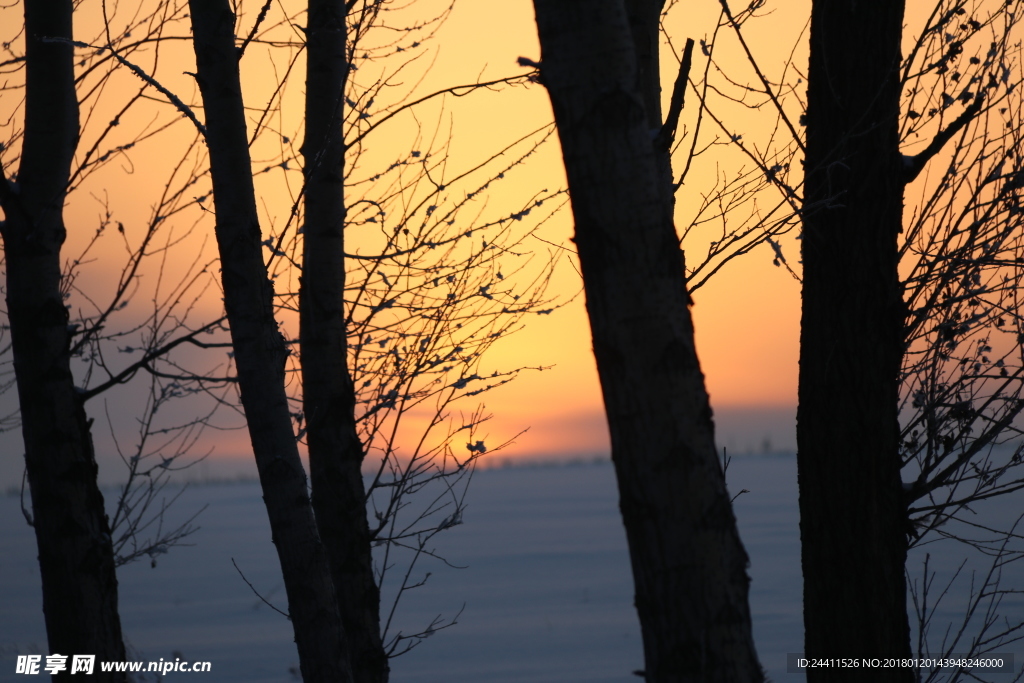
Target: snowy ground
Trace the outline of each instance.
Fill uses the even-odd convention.
[[[623,529],[617,513],[613,469],[606,463],[508,468],[478,472],[471,486],[464,523],[445,533],[436,546],[451,562],[466,569],[424,566],[432,575],[426,585],[405,598],[391,630],[420,631],[436,616],[452,617],[462,609],[456,626],[439,632],[391,664],[395,683],[626,683],[639,680],[630,673],[643,665]],[[121,612],[126,635],[139,660],[181,659],[212,661],[213,674],[170,674],[167,680],[208,679],[220,682],[281,682],[294,680],[288,669],[298,664],[288,622],[261,602],[232,567],[232,557],[255,587],[271,602],[283,603],[283,591],[257,484],[235,483],[191,487],[176,505],[183,513],[210,504],[198,521],[203,528],[193,539],[195,544],[159,557],[155,570],[146,560],[120,570]],[[755,638],[762,663],[775,683],[802,683],[803,675],[786,673],[786,654],[801,651],[799,554],[794,456],[735,457],[727,473],[732,494],[749,489],[734,502],[744,542],[750,555]],[[15,654],[46,651],[32,533],[24,522],[15,497],[0,497],[0,681],[31,678],[13,675]]]

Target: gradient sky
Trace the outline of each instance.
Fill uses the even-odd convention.
[[[719,425],[720,444],[738,451],[791,446],[796,387],[799,284],[789,272],[773,265],[774,252],[764,245],[729,264],[693,296],[698,351]],[[487,411],[496,416],[480,434],[494,445],[528,428],[500,458],[599,454],[608,448],[579,277],[571,253],[571,214],[567,207],[540,228],[531,246],[541,258],[554,253],[560,261],[550,291],[566,304],[549,316],[529,316],[523,330],[499,342],[484,363],[488,367],[546,366],[548,370],[524,372],[516,381],[483,396]],[[455,84],[522,73],[517,57],[540,58],[531,0],[459,0],[449,19],[428,44],[429,52],[402,83],[420,93]],[[91,235],[108,201],[131,237],[133,226],[145,220],[165,179],[167,165],[195,136],[183,119],[143,150],[108,165],[79,191],[67,209],[72,232],[68,254]],[[550,104],[541,85],[448,99],[418,115],[424,129],[452,127],[450,172],[479,161],[507,142],[551,120]],[[765,17],[749,24],[748,38],[762,50],[762,65],[769,74],[780,74],[806,23],[808,0],[782,3]],[[522,200],[541,189],[565,187],[558,144],[553,140],[487,202],[496,207]],[[722,146],[705,154],[678,195],[679,223],[683,225],[717,174],[731,174],[743,162]],[[665,21],[676,47],[687,37],[709,40],[718,16],[718,2],[708,0],[675,8]],[[125,254],[125,245],[107,234],[89,254],[96,260],[78,285],[91,292],[110,292]],[[188,41],[173,41],[161,56],[161,82],[187,102],[199,102],[194,82],[185,72],[193,69]],[[243,63],[244,86],[250,102],[266,102],[283,65],[274,63],[253,44]],[[109,120],[126,93],[138,90],[139,82],[124,73],[96,108],[83,111],[83,148],[99,121]],[[289,188],[278,178],[266,173],[256,178],[267,231],[287,214]],[[243,431],[207,433],[198,451],[218,457],[248,457],[248,443]],[[212,255],[212,224],[208,221],[197,226],[186,255],[173,256],[164,266],[179,272],[198,254]],[[126,392],[89,403],[91,414],[113,413],[113,423],[138,397]],[[397,124],[373,149],[382,159],[409,142],[416,133]],[[732,129],[752,141],[767,133],[756,114],[738,111]],[[20,434],[4,434],[5,474],[20,470]],[[720,57],[738,80],[753,80],[753,74],[725,50],[737,48],[723,36]],[[144,130],[176,116],[164,103],[155,105],[162,114],[122,124]],[[709,233],[684,244],[692,263],[714,236]],[[201,208],[195,205],[178,217],[180,236],[201,216]],[[97,34],[96,14],[75,26],[78,39]],[[111,440],[99,414],[96,428],[99,450],[110,450]],[[677,63],[666,45],[663,82],[673,81]],[[284,97],[300,102],[304,79],[294,76]],[[272,125],[285,133],[297,126],[284,111]],[[683,123],[691,126],[698,104],[691,90]],[[798,269],[798,241],[784,242],[789,261]],[[447,4],[436,0],[419,0],[425,16]],[[7,95],[0,102],[3,112],[20,105]],[[255,163],[272,152],[258,146],[253,151]],[[705,66],[698,51],[694,73]],[[183,23],[170,33],[177,35],[188,27]],[[21,8],[2,10],[5,17]]]
[[[727,266],[693,297],[698,350],[713,405],[719,416],[719,440],[744,449],[767,438],[791,447],[792,408],[796,400],[797,343],[799,324],[799,285],[788,272],[772,265],[773,254],[768,247],[762,247]],[[581,295],[551,317],[529,319],[527,329],[504,342],[501,357],[522,358],[529,364],[555,365],[551,371],[526,375],[487,398],[488,408],[493,409],[503,434],[519,425],[529,425],[531,431],[519,438],[514,453],[583,452],[606,449],[607,440],[583,300]],[[518,56],[540,59],[531,1],[518,0],[504,3],[466,2],[458,5],[441,38],[441,63],[463,64],[468,77],[486,67],[486,75],[508,74]],[[459,118],[459,135],[470,134],[483,123],[482,140],[491,132],[490,127],[512,127],[518,122],[551,120],[550,106],[543,88],[535,87],[524,93],[517,90],[503,101],[501,112]],[[773,36],[766,61],[771,68],[781,66],[808,15],[799,13],[802,3],[786,3],[786,17],[777,13],[764,19],[761,35]],[[711,2],[685,18],[678,7],[669,18],[678,43],[685,37],[708,38],[717,17],[718,2]],[[686,220],[686,211],[706,184],[700,174],[715,174],[717,162],[709,158],[678,195],[680,221]],[[565,184],[557,149],[548,149],[544,164],[534,164],[546,184]],[[580,290],[580,279],[566,257],[558,277],[558,290],[568,296]],[[545,226],[546,238],[570,247],[571,217],[567,210],[555,226]],[[671,83],[677,63],[666,49],[663,83]],[[754,413],[773,416],[766,420],[750,420]],[[693,111],[697,105],[691,92],[688,104]],[[502,26],[500,31],[477,28]],[[700,3],[686,3],[689,11]],[[795,245],[789,253],[796,262]]]

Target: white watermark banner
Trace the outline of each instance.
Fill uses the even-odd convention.
[[[954,654],[923,658],[861,658],[857,657],[807,658],[801,653],[788,653],[788,673],[798,673],[810,669],[843,669],[858,668],[863,669],[902,668],[915,670],[932,671],[947,669],[979,673],[1015,673],[1013,653],[991,653],[983,655]]]
[[[34,675],[51,675],[62,673],[93,675],[96,671],[104,672],[155,673],[162,675],[170,673],[203,673],[211,671],[211,663],[199,661],[195,662],[183,661],[179,659],[152,661],[102,661],[97,664],[95,655],[72,655],[52,654],[47,656],[39,655],[17,655],[15,674]]]

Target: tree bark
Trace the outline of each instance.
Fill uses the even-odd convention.
[[[575,220],[575,237],[582,269],[595,353],[610,430],[622,512],[629,546],[644,645],[646,681],[760,681],[764,679],[753,646],[748,602],[747,556],[740,542],[715,447],[711,411],[696,353],[683,261],[673,223],[671,186],[661,169],[638,76],[636,53],[623,0],[534,0],[543,54],[541,77],[550,94],[561,141]]]
[[[241,397],[271,525],[283,573],[304,682],[308,683],[352,681],[348,648],[344,635],[326,553],[317,531],[291,420],[284,384],[287,350],[273,313],[273,290],[263,259],[239,77],[238,52],[235,45],[234,18],[226,0],[190,0],[197,67],[197,78],[206,111],[206,137],[210,155],[216,219],[216,234],[220,253],[225,305],[231,333]]]
[[[306,123],[302,152],[305,160],[305,213],[302,281],[300,291],[300,329],[304,408],[312,488],[312,500],[318,528],[326,547],[344,629],[350,641],[354,679],[360,683],[385,683],[388,679],[388,659],[381,642],[379,614],[380,596],[374,573],[366,511],[366,495],[361,470],[364,453],[354,422],[355,392],[347,364],[347,337],[344,301],[345,276],[344,231],[346,212],[344,189],[344,143],[342,137],[343,104],[348,75],[346,36],[346,3],[342,0],[309,0],[307,39]]]
[[[900,51],[904,2],[866,3],[855,0],[815,0],[812,12],[807,118],[806,189],[803,222],[803,302],[799,383],[798,452],[806,653],[807,657],[910,657],[904,566],[908,547],[898,451],[898,387],[904,314],[897,269],[897,237],[902,225],[903,172],[898,139]],[[864,680],[862,671],[832,669],[808,671],[808,682]],[[910,669],[873,670],[872,681],[912,681]]]
[[[118,608],[117,584],[112,541],[102,495],[97,487],[97,468],[88,419],[75,389],[70,364],[69,315],[62,290],[61,248],[66,236],[63,213],[71,166],[79,135],[78,105],[74,82],[72,35],[73,2],[25,2],[26,76],[25,124],[21,163],[16,182],[0,177],[0,200],[5,218],[2,224],[7,276],[7,301],[35,531],[38,544],[49,652],[57,655],[94,654],[98,661],[117,661],[125,658]],[[94,675],[98,681],[125,681],[125,674],[100,672],[97,664]],[[54,680],[71,680],[70,670],[54,676]]]

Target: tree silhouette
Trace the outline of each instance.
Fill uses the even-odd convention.
[[[235,16],[227,2],[190,2],[199,85],[205,108],[205,137],[210,152],[211,174],[225,304],[235,357],[241,399],[258,468],[274,542],[280,559],[304,682],[354,681],[350,641],[343,629],[333,579],[307,491],[307,481],[293,431],[285,385],[287,347],[274,315],[274,292],[263,258],[262,238],[256,206],[235,39]]]
[[[646,681],[758,681],[764,679],[752,642],[748,597],[747,556],[741,544],[716,449],[709,401],[696,353],[683,258],[673,222],[674,200],[669,158],[674,122],[662,123],[658,94],[657,31],[661,2],[632,2],[630,14],[622,0],[591,1],[535,0],[542,51],[540,78],[550,94],[563,151],[575,222],[575,233],[619,489],[620,505],[627,534],[643,640]]]
[[[20,164],[15,177],[0,176],[0,203],[5,217],[0,226],[5,252],[7,305],[20,406],[27,475],[32,496],[32,521],[36,536],[43,587],[43,606],[51,652],[91,653],[104,660],[123,660],[125,653],[118,610],[113,543],[102,496],[97,485],[97,466],[83,398],[76,388],[70,366],[73,331],[65,303],[61,247],[66,237],[63,208],[79,133],[78,104],[74,79],[74,55],[71,43],[73,2],[25,3],[25,123]],[[124,674],[99,673],[99,681],[123,681]]]
[[[680,82],[691,82],[700,105],[688,131],[677,123],[682,87],[674,89],[665,122],[651,114],[660,98],[652,29],[675,2],[623,2],[635,45],[637,92],[617,87],[613,76],[599,87],[601,108],[582,98],[571,115],[552,87],[550,58],[540,64],[540,78],[552,94],[568,167],[588,168],[588,180],[626,165],[608,153],[602,136],[593,135],[577,148],[571,135],[600,119],[644,102],[648,138],[687,154],[675,190],[684,184],[698,155],[718,145],[732,145],[755,168],[720,174],[692,224],[679,230],[682,241],[698,236],[697,228],[719,220],[725,226],[700,263],[686,265],[691,289],[757,244],[770,244],[777,264],[804,280],[798,436],[808,655],[815,656],[910,656],[905,569],[908,547],[937,536],[960,540],[996,558],[982,588],[973,592],[964,625],[986,600],[991,614],[998,606],[998,566],[1014,557],[1015,528],[981,529],[969,518],[973,505],[1020,488],[1019,451],[999,451],[998,445],[1020,431],[1015,422],[1021,410],[1016,305],[1020,281],[1016,214],[1019,179],[1009,160],[1017,158],[1016,58],[1011,37],[1019,15],[1017,2],[972,5],[940,1],[903,59],[903,4],[893,3],[867,12],[858,3],[815,2],[811,23],[811,66],[807,72],[790,60],[776,82],[760,67],[743,28],[765,5],[755,2],[736,12],[723,0],[721,19],[713,34],[700,42],[706,65],[701,76],[689,78],[693,49],[668,36],[680,65]],[[766,145],[750,139],[729,125],[729,106],[770,113]],[[981,635],[967,649],[975,654],[1012,641],[1021,625],[985,617]],[[950,161],[948,173],[936,173],[918,210],[903,220],[904,189],[930,167]],[[722,32],[732,35],[752,74],[749,84],[715,59]],[[802,266],[791,270],[778,237],[802,223]],[[607,216],[610,191],[588,201],[569,170],[578,231],[589,202]],[[578,48],[576,33],[564,26],[544,38],[542,10],[537,6],[545,50]],[[622,55],[593,54],[588,63],[607,73],[624,64]],[[927,608],[919,603],[919,655],[928,655]],[[599,76],[581,68],[565,81],[596,82]],[[882,671],[880,680],[908,680],[913,671]],[[965,637],[962,629],[941,648],[947,655]],[[632,241],[606,258],[626,261]],[[586,237],[577,235],[581,263],[588,261]],[[829,671],[810,676],[855,676],[855,672]],[[619,92],[629,107],[606,105]],[[595,353],[601,366],[603,352],[595,329]],[[653,429],[634,439],[649,446]],[[634,379],[645,390],[658,385]],[[671,136],[679,127],[685,144]],[[993,534],[981,540],[971,530]],[[617,273],[616,285],[631,277]]]
[[[999,598],[1015,589],[1000,585],[999,568],[1015,558],[1016,521],[990,527],[975,516],[984,501],[1020,489],[1019,451],[999,447],[1020,434],[1019,318],[1013,312],[1021,283],[1014,160],[1021,126],[1016,31],[1021,3],[936,2],[914,41],[905,41],[902,4],[892,3],[866,14],[853,2],[822,2],[812,5],[810,70],[787,62],[782,78],[772,82],[759,65],[744,34],[762,6],[756,3],[735,14],[723,0],[720,28],[735,36],[753,74],[751,86],[726,69],[713,85],[706,75],[701,88],[722,95],[706,116],[722,122],[724,100],[775,116],[768,146],[731,140],[801,207],[803,302],[798,436],[807,652],[813,656],[911,651],[905,572],[907,548],[945,538],[992,555],[991,571],[971,591],[962,625],[938,646],[940,653],[989,653],[1019,637],[1020,621],[998,621]],[[924,582],[909,584],[916,617],[918,657],[936,654],[929,633],[935,604],[927,599],[934,576],[926,562]],[[852,671],[815,671],[808,677],[840,681]],[[772,166],[778,156],[803,162],[803,179],[787,164]],[[983,610],[975,636],[967,643],[966,626]],[[910,182],[921,197],[904,215]],[[880,674],[907,681],[914,671],[891,671]],[[932,681],[941,674],[935,668],[919,675]],[[714,39],[704,47],[709,56],[716,50]]]
[[[227,4],[197,6],[193,13],[181,2],[155,2],[127,20],[115,8],[104,14],[101,32],[86,43],[71,41],[69,4],[66,27],[43,25],[37,32],[59,48],[72,81],[52,80],[50,108],[61,116],[30,123],[24,137],[14,124],[3,149],[5,174],[20,154],[22,170],[3,179],[4,237],[12,306],[22,295],[55,291],[65,315],[58,363],[70,364],[65,380],[78,412],[67,414],[87,427],[83,403],[141,376],[149,379],[149,398],[140,404],[138,443],[125,449],[108,409],[114,444],[129,470],[113,519],[122,531],[90,534],[109,545],[93,552],[109,561],[111,584],[114,563],[163,552],[193,528],[187,523],[167,531],[159,524],[164,507],[151,508],[167,475],[201,435],[217,407],[236,412],[238,390],[260,460],[275,536],[287,570],[290,608],[309,680],[329,679],[387,680],[387,658],[401,654],[455,619],[435,621],[412,633],[397,631],[391,624],[400,595],[416,587],[412,568],[431,556],[430,539],[461,522],[465,492],[478,456],[501,449],[478,431],[489,416],[481,407],[453,415],[452,406],[511,380],[520,369],[485,370],[482,359],[488,347],[519,326],[523,315],[553,310],[543,295],[551,264],[529,266],[527,214],[542,219],[560,193],[543,191],[504,215],[480,210],[490,188],[521,164],[550,133],[538,130],[456,176],[448,176],[445,144],[421,142],[375,176],[353,180],[343,154],[359,163],[366,137],[430,100],[526,80],[521,76],[453,87],[422,97],[392,98],[394,73],[355,83],[346,77],[354,63],[371,64],[381,54],[418,56],[404,44],[364,45],[367,37],[397,29],[387,3],[315,3],[290,17],[263,5],[252,26],[242,30]],[[162,189],[156,182],[151,219],[137,242],[135,226],[120,223],[104,194],[100,226],[78,259],[60,255],[58,242],[46,253],[51,267],[31,274],[32,293],[15,283],[22,261],[14,238],[26,233],[19,211],[22,173],[42,158],[34,150],[56,123],[68,129],[44,139],[64,156],[44,150],[56,205],[114,158],[132,163],[134,149],[157,135],[179,140],[182,154]],[[159,59],[161,47],[178,44],[170,28],[184,28],[196,21],[197,81],[214,104],[202,112],[164,83],[176,76],[173,60]],[[238,80],[239,60],[259,47],[278,59],[283,73],[270,102],[247,121]],[[98,244],[111,234],[124,245],[128,260],[108,304],[80,272]],[[298,187],[284,221],[261,231],[252,180],[273,171]],[[283,135],[272,118],[286,107],[287,76],[301,57],[307,59],[311,91],[293,135]],[[29,449],[30,486],[36,508],[94,490],[90,514],[106,525],[93,463],[60,499],[45,494],[51,484],[32,475],[39,450]],[[116,591],[107,590],[110,602],[83,607],[70,623],[97,631],[107,617],[117,618]],[[76,84],[93,142],[70,163],[80,136],[56,94],[74,103]],[[156,98],[157,121],[136,137],[117,141],[137,106]],[[117,108],[116,97],[100,97],[116,73],[139,87],[104,127],[105,107]],[[215,216],[224,255],[217,264],[196,239],[210,217]],[[262,170],[254,170],[250,149],[276,137],[281,158]],[[402,41],[418,46],[447,14],[401,28]],[[94,652],[107,661],[124,660],[120,637],[105,635],[113,649],[61,645],[61,651]],[[29,66],[26,123],[48,82]],[[152,297],[152,315],[142,323],[122,317],[128,301]],[[22,371],[24,318],[11,307],[15,367]],[[158,419],[174,401],[188,401],[198,413],[170,425]],[[344,233],[376,225],[387,234],[345,248]],[[39,59],[18,55],[17,38],[3,67],[13,74]],[[218,269],[231,330],[217,300],[212,316],[196,323],[218,291]],[[173,249],[189,250],[179,283],[171,284]],[[65,510],[29,514],[52,546],[50,517]],[[312,507],[298,454],[304,445],[311,458]],[[67,573],[52,584],[58,590],[90,588]],[[65,299],[89,309],[68,321]],[[22,427],[28,440],[33,420],[23,398]],[[426,420],[410,443],[409,416]],[[386,620],[379,617],[381,585],[387,589]],[[195,134],[180,136],[178,113]],[[298,334],[283,335],[295,312]],[[59,229],[59,210],[47,217]],[[290,141],[306,136],[301,151]],[[372,476],[364,489],[364,463]]]
[[[803,278],[799,400],[797,433],[806,647],[807,657],[910,658],[909,627],[905,606],[906,514],[898,457],[899,429],[897,409],[904,314],[897,269],[897,238],[902,228],[904,169],[899,151],[900,77],[903,3],[891,2],[868,15],[853,2],[815,2],[812,7],[807,99],[804,203],[816,207],[803,213]],[[909,681],[914,677],[910,668],[872,672],[879,681]],[[855,680],[861,673],[808,671],[808,680]]]

